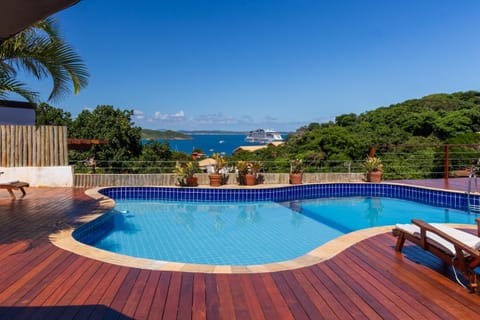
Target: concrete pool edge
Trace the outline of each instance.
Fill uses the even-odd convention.
[[[290,270],[310,266],[330,259],[355,244],[368,238],[391,231],[394,226],[382,226],[355,231],[344,235],[330,241],[320,246],[304,255],[292,260],[260,265],[239,266],[219,265],[212,265],[180,263],[132,257],[111,252],[96,248],[82,243],[74,239],[73,234],[74,228],[67,229],[50,235],[50,241],[59,248],[92,259],[121,266],[151,270],[168,271],[194,272],[209,273],[261,273]],[[114,207],[115,203],[113,199],[107,197],[99,192],[102,188],[87,189],[84,193],[99,202],[99,208],[95,211],[102,211],[104,212],[91,214],[82,217],[79,222],[86,223],[96,219],[107,212]],[[450,226],[469,229],[476,227],[472,225],[462,224],[452,224]]]

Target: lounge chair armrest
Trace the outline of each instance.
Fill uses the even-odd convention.
[[[412,219],[412,223],[420,227],[420,231],[422,246],[425,247],[426,238],[426,232],[430,232],[436,235],[453,244],[455,248],[457,257],[463,255],[462,251],[467,253],[475,257],[480,258],[480,251],[468,246],[462,242],[429,224],[421,220],[417,219]]]

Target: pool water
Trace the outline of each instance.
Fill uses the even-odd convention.
[[[268,202],[209,203],[205,202],[198,203],[159,201],[129,200],[116,200],[116,210],[121,213],[113,215],[113,228],[109,233],[93,244],[95,247],[131,256],[176,262],[221,265],[256,265],[290,260],[303,255],[329,241],[349,232],[374,226],[391,225],[398,223],[409,223],[412,218],[418,218],[431,222],[465,223],[470,224],[474,223],[475,216],[458,210],[440,208],[403,200],[386,198],[354,197],[291,201],[282,203]]]

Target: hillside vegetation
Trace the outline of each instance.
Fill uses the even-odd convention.
[[[353,113],[337,116],[334,122],[322,124],[314,123],[299,129],[296,134],[289,136],[290,150],[299,155],[315,152],[321,152],[325,158],[358,159],[364,157],[371,145],[466,143],[480,143],[480,135],[472,134],[480,131],[480,93],[474,91],[449,94],[436,94],[417,99],[410,100],[387,107],[383,107],[357,115]]]

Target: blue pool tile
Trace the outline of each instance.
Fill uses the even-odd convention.
[[[349,197],[353,196],[398,198],[432,205],[465,210],[468,209],[468,200],[466,194],[454,192],[424,189],[417,187],[379,183],[332,183],[330,184],[318,184],[289,186],[278,188],[246,189],[214,189],[159,187],[110,187],[99,190],[102,194],[113,199],[126,200],[162,200],[185,201],[217,201],[221,202],[242,201],[275,201],[280,202],[285,201],[332,197]],[[480,205],[480,196],[471,194],[470,201],[473,205]]]

